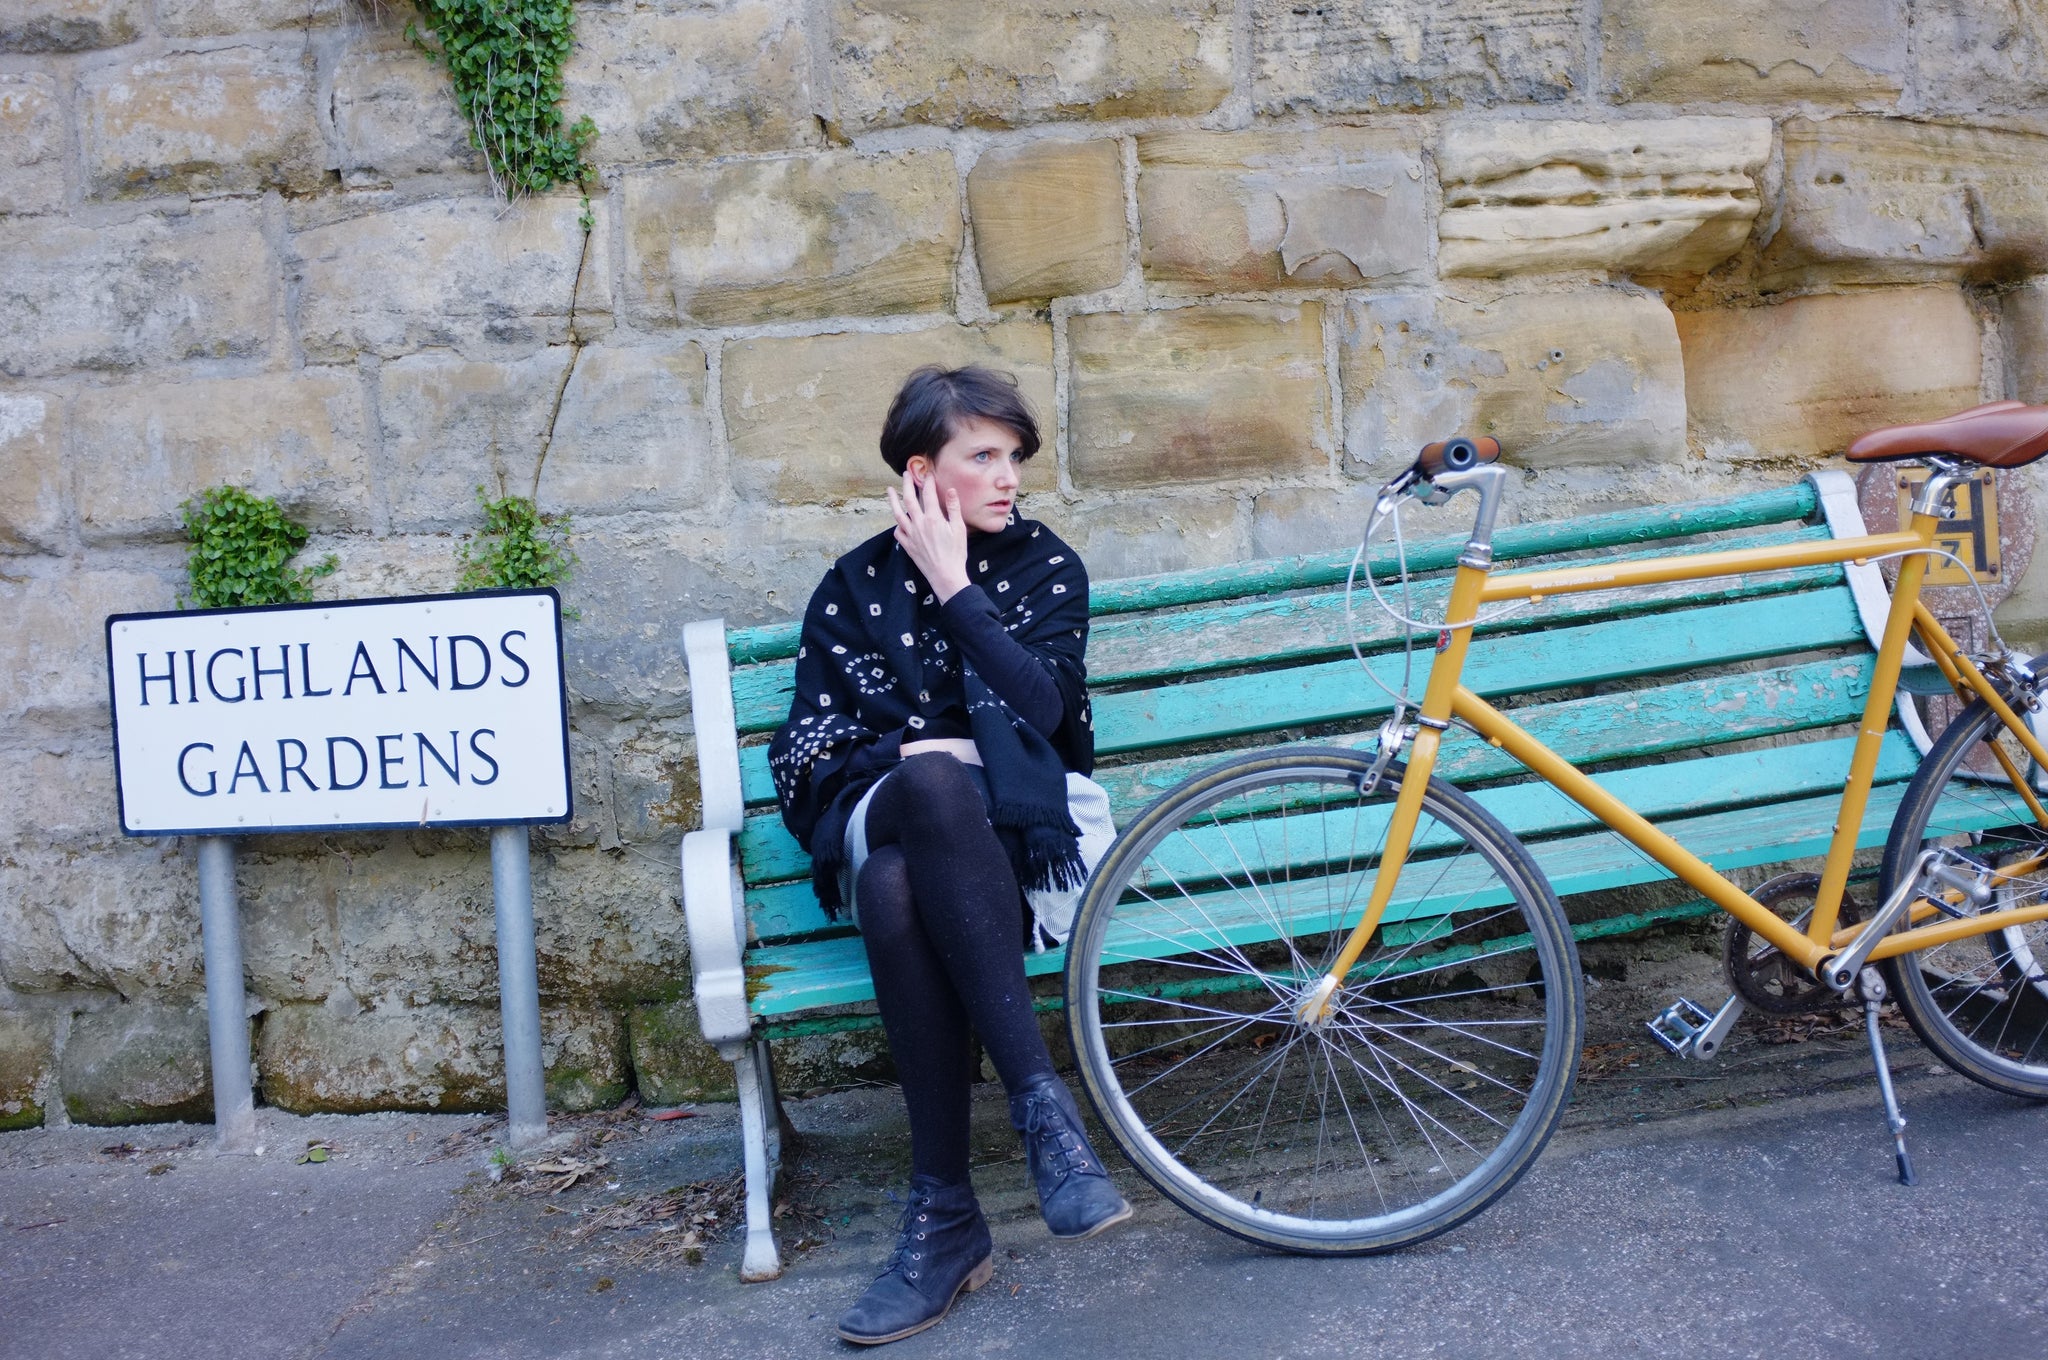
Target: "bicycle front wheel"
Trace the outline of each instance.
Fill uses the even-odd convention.
[[[1211,1225],[1261,1245],[1310,1254],[1354,1254],[1392,1250],[1437,1235],[1477,1214],[1525,1171],[1556,1127],[1569,1096],[1583,1036],[1583,993],[1575,947],[1557,900],[1527,850],[1476,802],[1445,783],[1429,782],[1410,854],[1380,928],[1319,1023],[1304,1022],[1299,1002],[1328,970],[1370,894],[1403,769],[1392,765],[1372,793],[1360,792],[1372,762],[1353,751],[1303,748],[1243,756],[1196,776],[1159,799],[1126,829],[1091,879],[1068,946],[1067,1017],[1084,1087],[1119,1147],[1161,1192]]]
[[[1998,873],[1993,910],[2048,904],[2048,827],[2038,790],[2025,787],[2037,774],[2026,752],[1981,699],[1962,711],[1932,747],[1907,790],[1892,829],[1882,869],[1885,895],[1911,870],[1921,849],[1944,846]],[[2048,924],[2040,920],[1923,949],[1894,960],[1890,970],[1901,1010],[1924,1043],[1952,1068],[1992,1088],[2024,1097],[2048,1097]],[[1953,910],[1968,910],[1958,895]]]

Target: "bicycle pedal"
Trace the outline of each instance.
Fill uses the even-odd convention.
[[[1665,1049],[1675,1056],[1686,1056],[1693,1040],[1711,1024],[1712,1016],[1703,1007],[1681,996],[1648,1021],[1646,1027]]]
[[[1728,1033],[1744,1011],[1745,1005],[1739,995],[1731,995],[1718,1011],[1710,1013],[1687,998],[1679,998],[1646,1023],[1646,1027],[1664,1048],[1674,1056],[1698,1060],[1709,1060],[1718,1053]]]

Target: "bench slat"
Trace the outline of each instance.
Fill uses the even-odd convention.
[[[1820,502],[1812,486],[1803,481],[1790,487],[1722,500],[1616,511],[1569,520],[1508,526],[1497,531],[1494,542],[1496,562],[1702,534],[1737,531],[1812,518]],[[1343,582],[1354,554],[1348,549],[1330,553],[1234,564],[1216,568],[1094,583],[1091,587],[1091,615],[1136,612],[1331,585]],[[735,667],[794,657],[801,627],[795,621],[734,630],[728,636],[729,654]],[[1408,552],[1411,571],[1449,568],[1465,544],[1463,534],[1415,544]],[[1396,561],[1390,542],[1373,555],[1374,572],[1386,573]]]
[[[1517,709],[1517,721],[1574,763],[1650,754],[1781,731],[1796,731],[1854,719],[1860,712],[1875,660],[1868,654],[1676,685]],[[1096,778],[1109,790],[1118,820],[1217,759],[1209,753],[1099,769]],[[1473,764],[1445,764],[1450,777],[1459,781],[1488,778],[1514,767],[1512,760],[1455,729],[1446,739],[1445,762],[1457,762],[1454,745],[1474,744]],[[763,746],[743,749],[741,762],[748,806],[774,805],[775,796]],[[1357,747],[1373,742],[1376,734],[1369,731],[1319,738],[1319,744]],[[1610,752],[1601,740],[1624,742]],[[1591,741],[1573,728],[1593,734]],[[770,881],[757,873],[751,881]]]
[[[1861,624],[1848,588],[1782,597],[1764,609],[1750,603],[1720,605],[1539,633],[1479,639],[1469,649],[1463,683],[1477,694],[1496,697],[1864,643]],[[1096,751],[1101,755],[1374,716],[1391,710],[1391,700],[1349,658],[1272,673],[1228,677],[1096,698]],[[1397,653],[1371,659],[1371,670],[1387,685],[1399,687],[1404,662]],[[1427,673],[1428,653],[1416,658],[1416,693]]]
[[[1612,771],[1594,777],[1594,782],[1652,821],[1730,808],[1790,801],[1842,788],[1855,739],[1844,738]],[[1173,849],[1155,855],[1155,873],[1139,885],[1149,889],[1196,882],[1222,873],[1278,871],[1290,861],[1275,857],[1279,847],[1259,835],[1254,824],[1207,826],[1184,832]],[[1475,798],[1517,836],[1532,845],[1549,837],[1592,830],[1600,821],[1542,781],[1531,781],[1478,792]],[[1347,805],[1321,814],[1300,810],[1291,817],[1287,847],[1295,864],[1317,863],[1324,847],[1377,845],[1392,814],[1389,806],[1362,808]],[[1892,732],[1882,744],[1876,782],[1895,783],[1912,778],[1920,753],[1902,733]],[[1449,833],[1438,831],[1434,840],[1418,839],[1418,848],[1442,843]]]
[[[1788,804],[1710,814],[1661,824],[1695,854],[1721,871],[1825,854],[1839,807],[1839,793]],[[856,936],[752,949],[749,953],[750,1007],[758,1016],[785,1014],[821,1006],[872,1000],[873,993],[862,944]],[[1605,831],[1595,835],[1554,840],[1531,848],[1560,897],[1666,880],[1672,875]],[[1857,843],[1863,850],[1884,844],[1905,785],[1874,787]],[[1064,966],[1064,950],[1025,954],[1027,975],[1054,975]],[[1246,919],[1229,937],[1238,942],[1252,942],[1266,933],[1251,909],[1242,909]],[[1428,901],[1403,903],[1403,919],[1436,914]]]
[[[1092,627],[1088,648],[1091,688],[1102,693],[1133,682],[1350,654],[1343,593],[1264,598],[1218,606],[1104,620]],[[1841,566],[1825,564],[1718,581],[1683,581],[1552,597],[1478,629],[1478,636],[1529,631],[1570,622],[1659,612],[1672,607],[1761,597],[1820,587],[1843,580]],[[794,692],[793,660],[734,671],[732,684],[739,731],[771,731],[786,719]],[[1570,559],[1587,565],[1751,547],[1787,545],[1828,539],[1825,527],[1803,526],[1796,529],[1635,553]],[[1399,647],[1405,628],[1376,607],[1362,583],[1352,603],[1360,650],[1369,653]],[[1428,619],[1444,614],[1451,581],[1443,575],[1411,586],[1409,614]]]

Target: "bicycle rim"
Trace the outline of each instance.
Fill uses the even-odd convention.
[[[1525,849],[1476,803],[1445,784],[1428,786],[1411,856],[1379,932],[1336,996],[1325,1024],[1303,1023],[1297,1002],[1326,970],[1367,900],[1402,769],[1393,766],[1372,795],[1358,791],[1371,761],[1349,751],[1306,749],[1243,757],[1196,777],[1163,797],[1128,827],[1091,882],[1068,950],[1068,1018],[1085,1088],[1121,1149],[1161,1192],[1215,1227],[1267,1246],[1326,1255],[1394,1250],[1442,1232],[1476,1214],[1520,1177],[1554,1129],[1570,1093],[1584,1025],[1576,951],[1554,896]]]
[[[1891,970],[1901,1009],[1927,1046],[1956,1070],[1995,1089],[2033,1098],[2048,1098],[2048,922],[2033,922],[1924,949],[1894,961]],[[1964,710],[1931,749],[1905,796],[1888,845],[1883,874],[1886,893],[1908,872],[1922,848],[1942,846],[2000,873],[1991,908],[2000,910],[2048,903],[2048,828],[2007,772],[2007,763],[2025,779],[2034,777],[2027,755],[1992,711],[1980,702]],[[1952,909],[1969,909],[1956,894]]]

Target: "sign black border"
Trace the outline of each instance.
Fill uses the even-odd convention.
[[[113,614],[105,618],[106,676],[119,823],[124,836],[135,838],[178,836],[232,836],[382,830],[565,824],[574,816],[573,771],[570,765],[568,698],[560,590],[552,587],[441,593],[268,605]],[[553,817],[335,823],[286,826],[246,826],[132,830],[127,827],[121,774],[112,631],[117,622],[334,609],[472,599],[546,596],[554,602],[556,626],[556,657],[564,775],[564,813]]]

